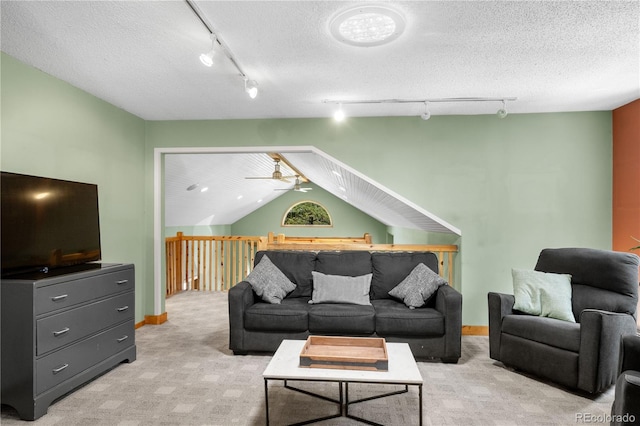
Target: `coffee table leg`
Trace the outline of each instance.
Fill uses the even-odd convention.
[[[422,426],[423,424],[423,414],[422,395],[422,390],[423,392],[422,384],[419,385],[419,401],[418,399],[419,407],[419,425]]]
[[[269,415],[268,396],[268,379],[264,379],[265,389],[265,400],[266,420],[266,425],[269,426]]]

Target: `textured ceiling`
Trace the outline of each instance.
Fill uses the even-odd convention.
[[[361,2],[321,1],[194,1],[208,22],[233,53],[246,75],[259,82],[260,93],[254,101],[247,97],[237,71],[220,51],[212,68],[205,68],[197,58],[212,47],[208,32],[185,1],[1,1],[1,47],[4,52],[147,120],[309,117],[330,117],[333,106],[322,103],[322,99],[357,99],[491,97],[518,97],[517,101],[508,104],[509,113],[610,110],[640,97],[640,1],[427,1],[381,2],[398,10],[406,19],[405,33],[388,45],[365,48],[349,46],[335,40],[328,31],[331,17]],[[353,116],[378,116],[421,115],[422,104],[392,105],[349,106],[346,112]],[[431,104],[431,114],[493,114],[500,105],[479,103]]]
[[[397,9],[406,19],[405,33],[388,45],[366,48],[349,46],[332,38],[328,23],[337,14],[362,2],[322,1],[193,1],[249,78],[258,81],[260,92],[253,101],[243,91],[243,82],[237,70],[219,49],[212,69],[202,65],[197,57],[211,48],[210,34],[185,1],[1,1],[1,51],[144,119],[165,120],[331,117],[334,107],[324,99],[346,100],[451,98],[470,97],[518,97],[507,105],[510,114],[570,111],[610,110],[640,98],[640,1],[433,1],[377,2]],[[277,182],[244,180],[249,171],[272,172],[272,162],[266,154],[204,157],[197,155],[166,156],[166,224],[229,224],[243,216],[279,194]],[[451,226],[344,165],[317,154],[291,155],[290,162],[316,184],[349,202],[387,225],[459,233]],[[348,116],[419,116],[424,110],[423,104],[384,104],[344,105]],[[499,103],[458,102],[429,104],[431,115],[495,114]],[[188,185],[216,181],[214,192],[185,191]],[[341,174],[346,191],[336,188],[335,171]]]

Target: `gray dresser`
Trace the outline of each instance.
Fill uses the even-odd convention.
[[[33,420],[45,414],[53,401],[122,362],[133,362],[136,358],[135,333],[135,279],[134,266],[130,264],[94,264],[77,267],[75,272],[63,273],[54,270],[48,274],[36,273],[2,280],[0,289],[1,309],[1,403],[14,407],[22,419]]]

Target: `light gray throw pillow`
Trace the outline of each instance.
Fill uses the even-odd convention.
[[[514,296],[515,301],[513,309],[534,315],[553,318],[576,323],[572,308],[572,298],[571,275],[567,274],[546,273],[540,271],[516,269],[512,269]]]
[[[333,275],[327,275],[316,271],[312,271],[313,279],[313,287],[312,298],[309,302],[310,304],[327,303],[344,303],[362,305],[371,305],[369,298],[369,293],[372,275],[372,273],[356,277]]]
[[[391,296],[402,300],[410,309],[414,309],[423,306],[426,302],[437,290],[442,285],[448,284],[447,282],[423,263],[419,263],[404,280],[387,293]]]
[[[258,264],[254,268],[250,274],[245,278],[251,285],[256,294],[265,301],[272,304],[280,304],[286,295],[295,289],[296,285],[287,278],[271,261],[265,254]]]

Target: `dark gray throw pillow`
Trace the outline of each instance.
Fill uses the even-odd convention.
[[[273,264],[266,254],[244,280],[249,282],[257,295],[267,302],[273,304],[280,304],[287,294],[293,291],[297,286],[292,282]]]
[[[419,263],[404,280],[391,290],[389,291],[389,295],[399,299],[402,299],[406,306],[412,309],[423,306],[426,302],[437,290],[442,285],[448,284],[447,282],[423,263]]]

